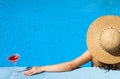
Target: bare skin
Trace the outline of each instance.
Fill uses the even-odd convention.
[[[54,65],[46,66],[35,66],[31,69],[24,72],[24,75],[29,76],[34,75],[32,74],[40,73],[46,71],[55,72],[68,71],[72,70],[86,63],[87,63],[87,62],[92,60],[92,57],[91,53],[87,50],[88,51],[85,51],[82,55],[75,59],[69,62],[62,63]],[[96,66],[97,66],[97,64],[93,65]],[[96,59],[93,60],[94,62],[95,60]],[[95,64],[97,62],[96,60]]]

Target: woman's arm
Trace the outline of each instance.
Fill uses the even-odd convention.
[[[42,72],[47,71],[57,72],[64,71],[68,71],[72,70],[85,63],[91,60],[92,58],[92,57],[89,51],[87,51],[79,57],[75,59],[72,61],[59,64],[49,66],[45,66],[37,67],[36,66],[29,70],[25,71],[24,75],[25,74],[27,76],[29,76],[33,74]]]

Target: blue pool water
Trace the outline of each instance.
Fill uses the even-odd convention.
[[[12,66],[12,65],[7,59],[8,56],[14,53],[19,53],[21,56],[18,62],[17,61],[17,66],[26,66],[41,65],[39,66],[46,65],[50,65],[65,62],[70,61],[79,56],[86,50],[87,50],[86,41],[86,33],[88,28],[92,21],[93,21],[97,18],[104,15],[120,15],[120,1],[118,0],[0,0],[0,61],[0,66]],[[92,64],[90,63],[87,64],[83,66],[89,66]]]

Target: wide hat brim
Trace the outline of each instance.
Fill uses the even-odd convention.
[[[90,26],[87,33],[87,41],[86,39],[88,48],[88,50],[93,54],[91,55],[99,61],[103,63],[110,64],[120,63],[120,56],[114,56],[110,54],[108,54],[110,53],[106,51],[101,48],[98,41],[99,37],[99,35],[101,32],[103,30],[107,28],[112,28],[116,29],[120,31],[120,17],[118,16],[109,15],[107,16],[103,16],[95,20]]]

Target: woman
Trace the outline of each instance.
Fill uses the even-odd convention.
[[[88,49],[84,54],[77,58],[72,61],[59,64],[48,66],[36,67],[36,66],[29,70],[25,71],[24,75],[25,74],[27,76],[34,75],[32,74],[40,73],[46,71],[58,72],[63,71],[69,71],[74,69],[89,61],[92,61],[94,67],[98,67],[103,68],[108,70],[112,69],[113,70],[120,70],[120,17],[116,16],[103,16],[99,18],[93,22],[90,26],[88,30],[87,37],[87,41]]]

